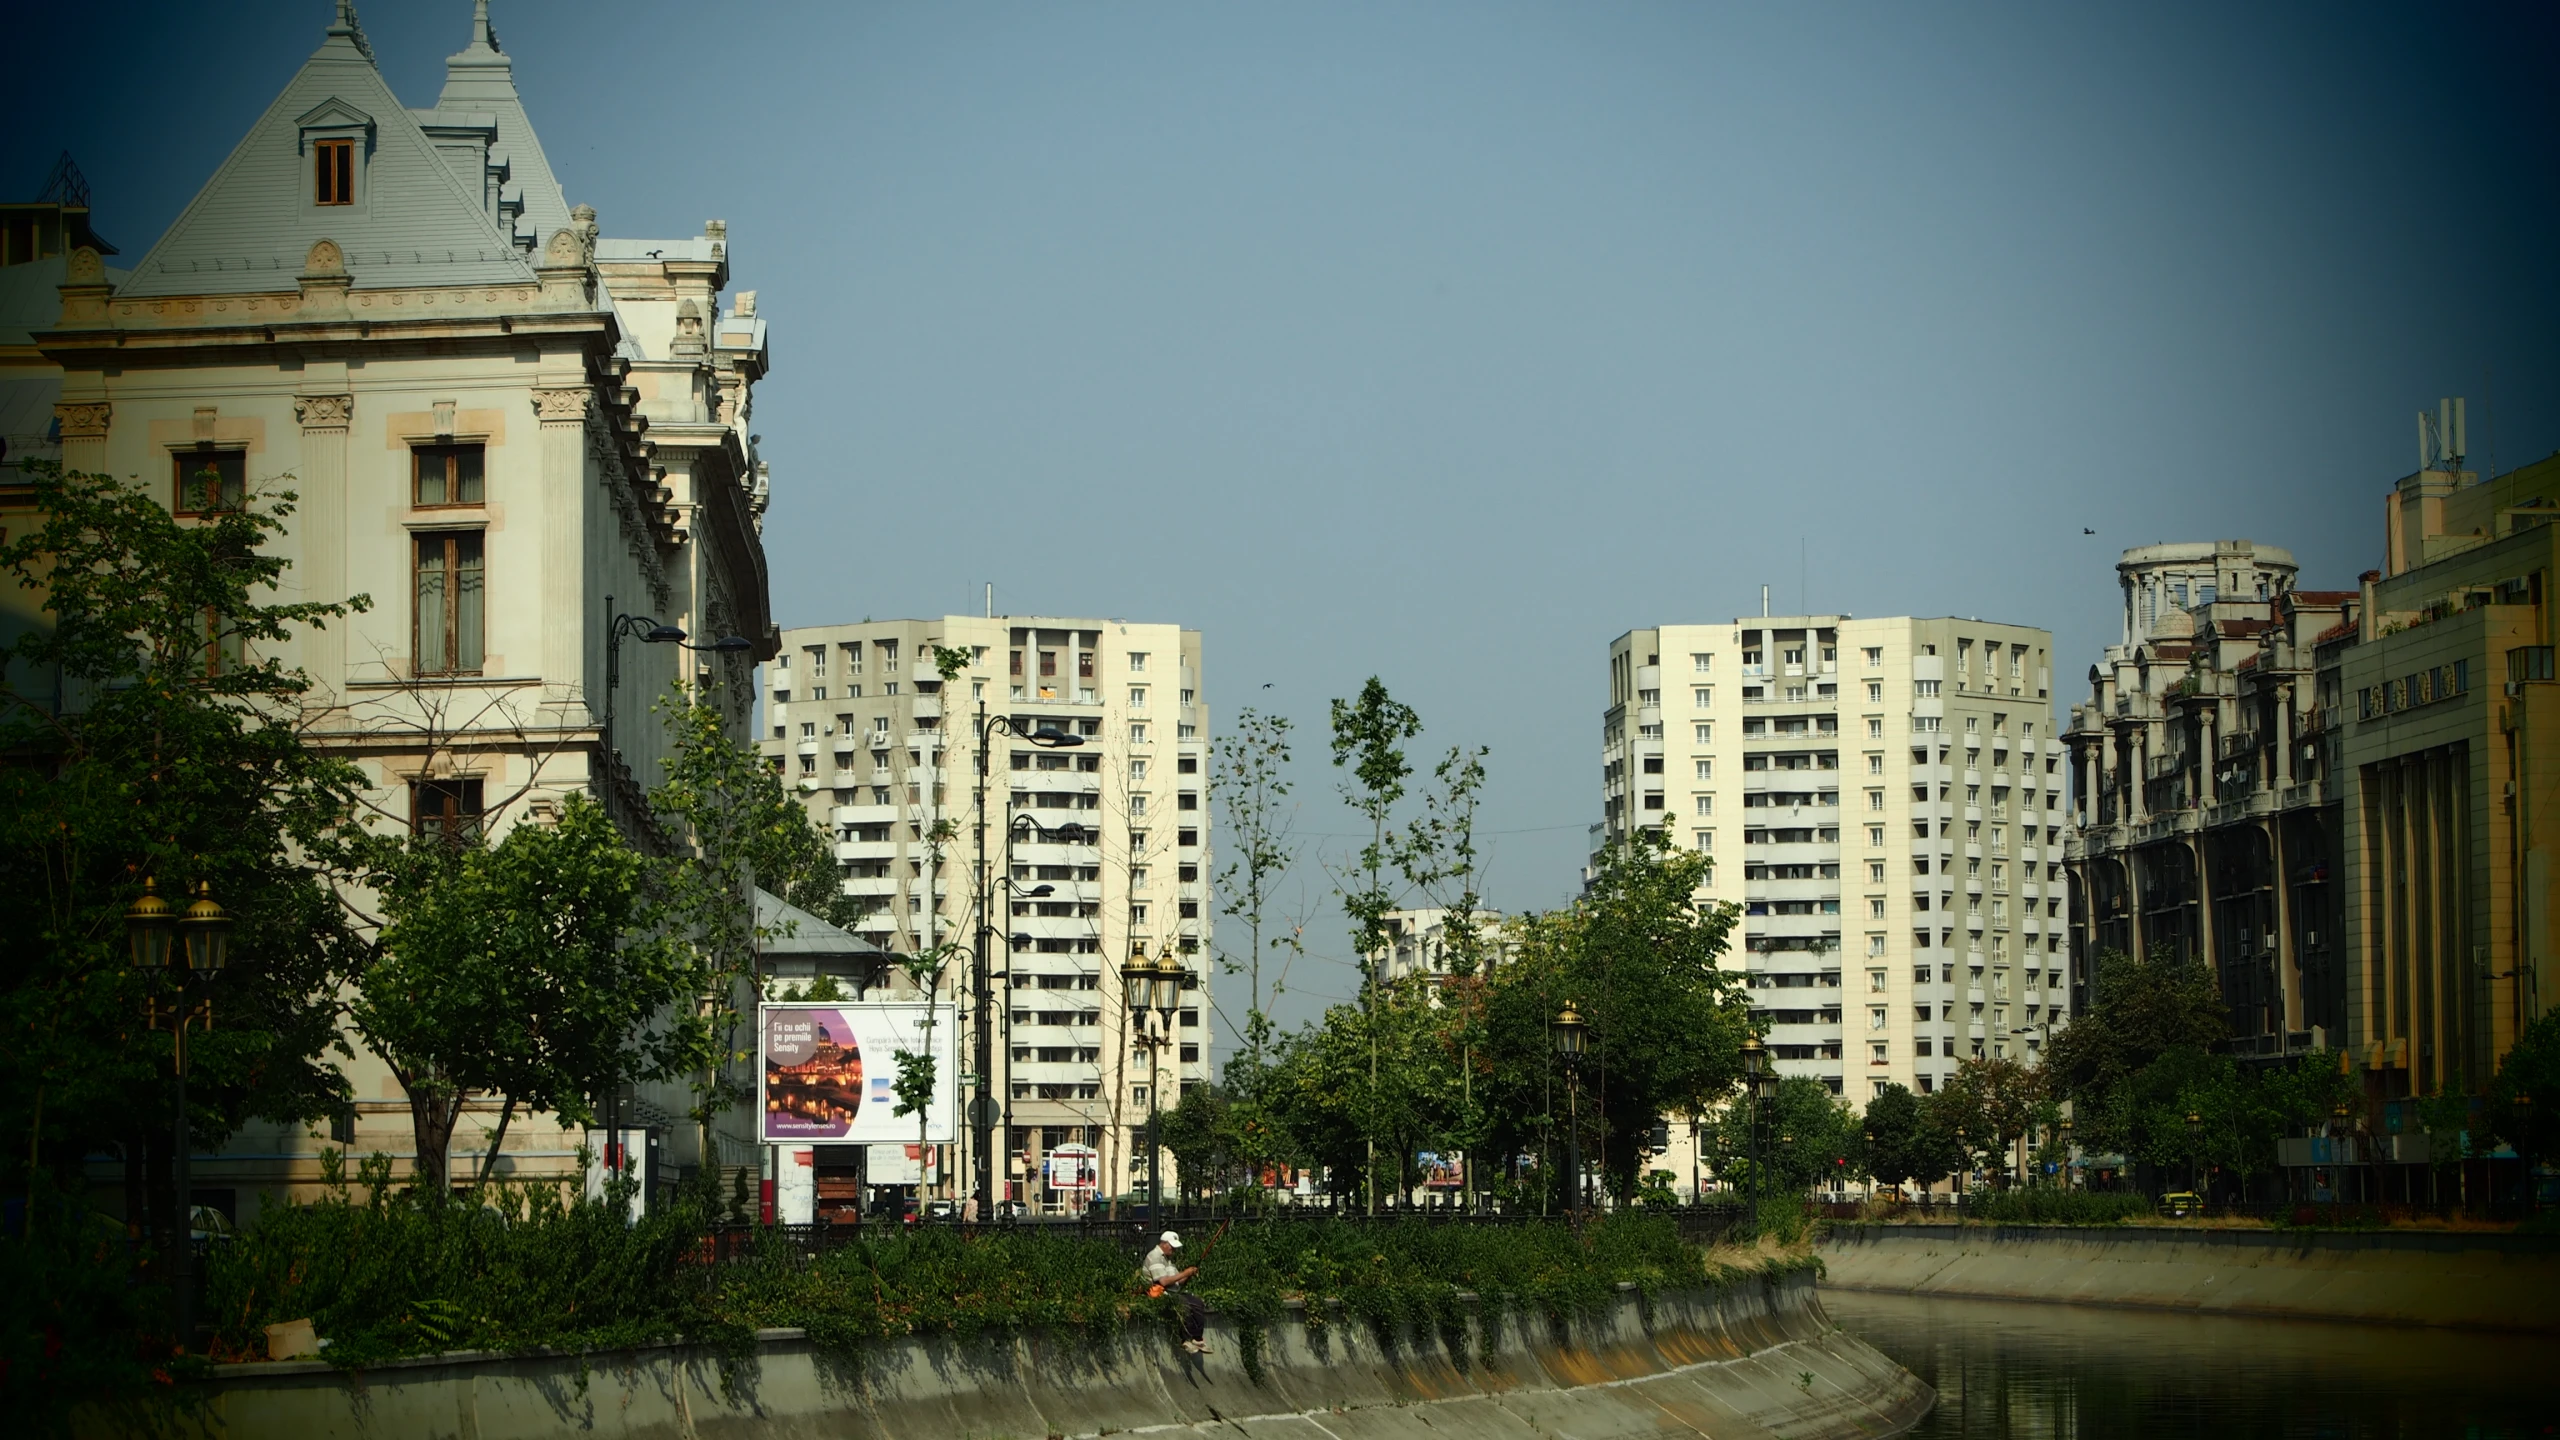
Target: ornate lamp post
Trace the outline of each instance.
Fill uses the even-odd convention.
[[[193,1336],[191,1141],[186,1088],[186,1035],[190,1027],[208,1033],[214,1025],[210,989],[227,965],[232,920],[211,897],[209,882],[201,882],[183,916],[174,916],[168,903],[157,896],[155,880],[146,876],[144,892],[126,912],[132,962],[155,991],[165,985],[177,992],[169,1017],[172,1034],[175,1111],[172,1158],[177,1217],[170,1250],[177,1345],[184,1351]],[[146,1001],[148,1023],[156,1030],[161,1019],[157,994]]]
[[[1568,1130],[1564,1176],[1570,1216],[1578,1230],[1580,1225],[1582,1204],[1578,1114],[1579,1074],[1587,1043],[1588,1025],[1569,1001],[1550,1024],[1554,1052],[1566,1070],[1569,1097]]]
[[[2185,1116],[2185,1127],[2189,1138],[2190,1166],[2190,1184],[2188,1188],[2191,1194],[2198,1194],[2198,1208],[2201,1213],[2202,1197],[2196,1190],[2198,1178],[2200,1136],[2203,1123],[2198,1112],[2191,1110]]]
[[[1863,1136],[1866,1152],[1866,1198],[1871,1203],[1874,1198],[1874,1157],[1875,1133],[1871,1126],[1864,1129]]]
[[[2062,1188],[2067,1190],[2072,1188],[2073,1135],[2074,1125],[2073,1119],[2067,1114],[2058,1122],[2062,1148],[2061,1176]]]
[[[1764,1188],[1761,1172],[1760,1135],[1764,1107],[1775,1091],[1776,1078],[1770,1067],[1766,1046],[1755,1033],[1747,1037],[1742,1048],[1742,1065],[1747,1094],[1749,1163],[1751,1182],[1751,1204],[1755,1223]]]
[[[1046,723],[1026,734],[1011,715],[991,714],[982,698],[974,722],[977,779],[974,798],[978,914],[973,946],[974,1056],[979,1091],[971,1102],[972,1129],[978,1133],[978,1190],[982,1207],[994,1205],[998,1194],[996,1125],[1005,1123],[1009,1146],[1009,1092],[1002,1108],[992,1091],[993,1077],[992,979],[989,942],[993,933],[987,838],[987,791],[989,787],[989,749],[991,734],[1001,731],[1048,750],[1081,747],[1083,738]],[[1006,838],[1008,891],[1011,886],[1011,853],[1015,832],[1010,822]]]
[[[619,646],[626,636],[653,644],[677,644],[696,652],[730,654],[752,652],[755,642],[743,636],[723,636],[708,645],[691,644],[684,629],[648,616],[617,613],[613,596],[607,596],[605,606],[608,617],[607,652],[607,688],[604,734],[605,748],[618,756],[618,747],[614,738],[615,701],[619,678]]]
[[[1183,969],[1168,949],[1152,962],[1140,948],[1123,967],[1124,998],[1139,1029],[1135,1041],[1148,1051],[1148,1117],[1146,1129],[1146,1153],[1150,1214],[1163,1215],[1161,1188],[1160,1097],[1159,1052],[1170,1042],[1174,1013],[1179,1007]]]

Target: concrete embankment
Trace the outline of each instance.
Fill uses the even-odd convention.
[[[1389,1345],[1351,1316],[1312,1326],[1294,1311],[1269,1328],[1259,1381],[1247,1374],[1235,1328],[1213,1317],[1209,1357],[1187,1357],[1153,1324],[1102,1336],[1027,1335],[878,1341],[850,1357],[820,1353],[797,1331],[768,1332],[725,1388],[716,1356],[675,1345],[589,1358],[450,1356],[387,1365],[358,1375],[307,1362],[227,1367],[192,1415],[161,1422],[180,1434],[244,1437],[463,1437],[492,1440],[574,1433],[645,1440],[661,1437],[1023,1437],[1032,1440],[1133,1431],[1304,1440],[1612,1435],[1848,1437],[1896,1435],[1926,1414],[1935,1397],[1927,1385],[1826,1320],[1809,1276],[1641,1298],[1625,1291],[1606,1312],[1559,1330],[1542,1317],[1475,1316],[1462,1343],[1416,1332]]]
[[[2560,1331],[2560,1237],[2445,1231],[2308,1232],[2261,1229],[1911,1225],[1833,1226],[1820,1245],[1827,1287],[1914,1295],[2006,1299],[2520,1331]]]

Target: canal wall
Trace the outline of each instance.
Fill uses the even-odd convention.
[[[222,1367],[191,1410],[155,1416],[150,1428],[174,1436],[505,1440],[565,1433],[644,1440],[702,1437],[1046,1440],[1144,1430],[1167,1436],[1249,1435],[1258,1440],[1441,1440],[1452,1434],[1523,1439],[1558,1434],[1837,1437],[1897,1435],[1927,1413],[1935,1396],[1926,1384],[1827,1321],[1809,1274],[1642,1298],[1626,1286],[1606,1311],[1560,1330],[1545,1318],[1471,1313],[1463,1339],[1416,1332],[1387,1345],[1365,1324],[1338,1311],[1316,1326],[1295,1310],[1268,1328],[1259,1381],[1247,1373],[1236,1327],[1212,1315],[1208,1357],[1188,1356],[1152,1321],[1104,1336],[915,1337],[864,1344],[853,1357],[823,1353],[800,1331],[766,1331],[725,1387],[718,1355],[672,1345],[589,1357],[453,1355],[389,1364],[358,1374],[307,1361]],[[91,1415],[89,1433],[134,1434],[136,1415]]]
[[[1914,1295],[2004,1299],[2531,1332],[2560,1331],[2560,1236],[2414,1231],[2303,1231],[2134,1226],[2074,1227],[1869,1224],[1832,1226],[1819,1243],[1827,1287]]]

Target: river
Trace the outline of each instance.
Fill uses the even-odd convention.
[[[2097,1440],[2101,1437],[2464,1437],[2470,1440],[2560,1436],[2560,1345],[2551,1338],[2310,1321],[2241,1319],[2052,1304],[1923,1298],[1825,1289],[1822,1300],[1833,1320],[1938,1388],[1939,1405],[1911,1434],[1976,1440]]]

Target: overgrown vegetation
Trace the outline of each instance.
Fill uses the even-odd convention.
[[[814,1256],[771,1230],[757,1232],[744,1255],[706,1264],[712,1196],[696,1195],[629,1225],[621,1208],[496,1185],[490,1206],[440,1204],[391,1189],[389,1163],[378,1156],[319,1202],[270,1211],[246,1237],[216,1254],[208,1296],[223,1348],[236,1357],[260,1354],[266,1324],[310,1318],[331,1363],[355,1368],[402,1356],[464,1349],[593,1351],[680,1338],[743,1354],[755,1328],[801,1327],[840,1363],[858,1365],[867,1343],[904,1335],[1045,1329],[1097,1338],[1128,1323],[1172,1322],[1171,1302],[1143,1295],[1133,1256],[1116,1243],[1066,1230],[868,1229]],[[1238,1326],[1248,1368],[1258,1373],[1264,1337],[1273,1324],[1359,1324],[1387,1348],[1439,1344],[1465,1365],[1468,1293],[1489,1320],[1508,1314],[1567,1325],[1608,1305],[1621,1282],[1645,1290],[1733,1281],[1742,1273],[1683,1240],[1669,1219],[1629,1212],[1592,1223],[1579,1238],[1561,1222],[1486,1226],[1283,1220],[1239,1223],[1216,1240],[1199,1292]]]
[[[1966,1199],[1965,1218],[1989,1223],[2087,1225],[2115,1224],[2146,1216],[2152,1211],[2151,1202],[2143,1195],[2120,1192],[2031,1188],[1977,1192]]]

